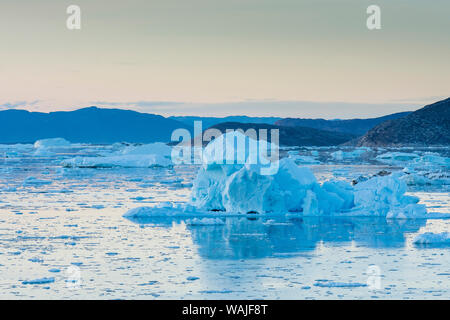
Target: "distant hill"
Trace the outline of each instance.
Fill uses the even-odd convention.
[[[205,129],[220,123],[230,122],[249,123],[261,123],[272,124],[283,118],[277,117],[258,117],[238,116],[216,117],[211,117],[189,116],[172,116],[168,118],[184,123],[192,128],[194,125],[194,121],[202,121],[202,125],[204,129]]]
[[[268,124],[250,123],[227,122],[215,125],[211,127],[219,130],[223,133],[225,133],[227,129],[241,129],[245,131],[251,128],[256,130],[263,129],[279,129],[279,141],[281,146],[332,146],[341,144],[355,138],[355,135],[345,133],[331,132],[312,128],[298,127],[286,127]],[[270,141],[270,133],[268,130],[268,136]]]
[[[446,99],[427,106],[399,119],[385,121],[372,129],[355,142],[359,146],[404,146],[411,145],[420,146],[443,145],[450,145],[450,98]]]
[[[297,126],[314,128],[324,130],[336,132],[347,133],[358,135],[362,135],[375,126],[387,120],[401,118],[411,113],[412,112],[401,112],[376,118],[362,119],[335,120],[315,119],[291,118],[282,119],[275,122],[276,125],[293,127]]]
[[[180,128],[191,129],[188,125],[159,115],[141,113],[129,110],[115,109],[101,109],[94,106],[73,111],[44,113],[13,109],[0,111],[0,143],[31,143],[39,139],[61,137],[76,143],[95,143],[104,144],[122,141],[148,143],[159,141],[164,142],[169,142],[173,130]]]

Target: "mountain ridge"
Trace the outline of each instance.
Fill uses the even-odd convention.
[[[141,113],[132,110],[116,109],[107,109],[95,107],[89,107],[71,111],[58,111],[47,113],[11,109],[0,111],[0,143],[31,143],[40,139],[60,137],[75,143],[95,143],[104,144],[122,141],[146,143],[161,141],[166,142],[170,141],[171,133],[176,129],[181,128],[192,130],[189,126],[171,119],[166,118],[160,115]]]
[[[328,120],[320,118],[313,119],[303,118],[287,118],[276,121],[274,125],[287,126],[301,126],[336,132],[349,133],[358,135],[362,135],[378,124],[387,120],[400,118],[406,116],[412,112],[407,111],[405,112],[400,112],[374,118],[362,119],[357,118],[353,119],[344,119]]]

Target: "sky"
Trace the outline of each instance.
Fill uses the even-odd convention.
[[[60,110],[72,110],[92,105],[121,108],[165,115],[197,115],[220,116],[243,114],[251,116],[346,118],[378,116],[417,108],[450,96],[450,1],[446,0],[203,0],[133,0],[121,1],[95,0],[2,0],[0,7],[0,110],[13,108],[45,112]],[[381,9],[381,30],[370,30],[366,27],[367,7],[376,3]],[[73,3],[81,7],[81,30],[68,30],[66,8]]]

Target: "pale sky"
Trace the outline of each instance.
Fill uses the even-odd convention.
[[[135,0],[119,1],[97,0],[1,0],[0,5],[0,109],[16,108],[38,111],[71,110],[92,105],[103,107],[117,107],[165,115],[234,115],[344,118],[377,116],[389,113],[416,109],[426,104],[450,96],[450,1],[444,0],[170,0]],[[81,7],[81,30],[67,30],[66,25],[66,9],[71,3]],[[366,8],[372,4],[381,6],[381,30],[368,30],[366,26]]]

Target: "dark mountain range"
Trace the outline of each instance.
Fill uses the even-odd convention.
[[[382,117],[365,119],[332,120],[318,119],[287,118],[276,121],[275,125],[295,127],[296,126],[307,127],[330,131],[337,132],[348,133],[358,135],[362,135],[375,126],[387,120],[401,118],[411,113],[412,112],[402,112],[388,115]]]
[[[76,143],[95,143],[104,144],[122,141],[147,143],[159,141],[169,142],[173,130],[180,128],[191,129],[188,125],[158,115],[135,112],[130,110],[114,109],[101,109],[94,106],[73,111],[44,113],[10,109],[11,110],[0,111],[0,143],[31,143],[39,139],[61,137]]]
[[[355,143],[359,146],[426,146],[439,145],[450,145],[450,98],[426,106],[400,119],[390,120],[384,122],[378,125],[366,133],[363,137],[359,138]]]
[[[227,122],[215,125],[211,127],[219,130],[223,133],[225,133],[227,129],[241,129],[245,131],[251,128],[255,129],[258,133],[258,129],[267,129],[268,131],[267,135],[270,141],[270,129],[279,129],[279,141],[281,146],[332,146],[341,144],[355,138],[355,135],[345,133],[333,132],[311,128],[301,127],[286,127],[267,124],[249,123]]]
[[[280,129],[280,143],[285,146],[322,146],[337,145],[342,143],[364,145],[441,144],[449,144],[449,98],[419,110],[413,113],[404,112],[371,119],[332,120],[316,119],[283,119],[276,117],[258,117],[236,116],[222,118],[212,117],[165,117],[158,115],[120,109],[102,109],[95,107],[84,108],[79,110],[44,113],[13,109],[0,111],[0,143],[31,143],[40,139],[61,137],[75,143],[80,142],[105,144],[123,141],[147,143],[159,141],[168,142],[174,129],[183,128],[193,132],[193,121],[202,120],[203,128],[213,127],[220,130],[240,128],[246,130],[250,128],[261,129]],[[377,126],[360,139],[356,139],[373,126]]]

